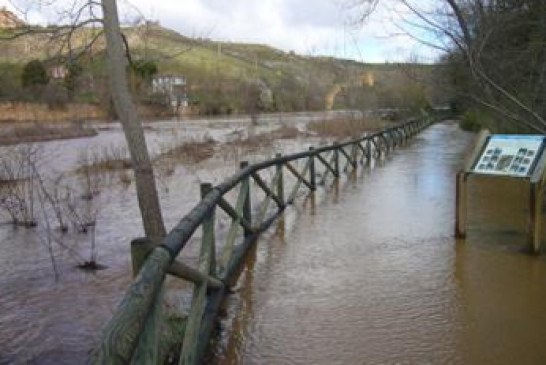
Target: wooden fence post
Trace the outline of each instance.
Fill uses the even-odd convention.
[[[206,245],[211,246],[210,251],[210,266],[209,275],[215,277],[217,273],[216,264],[216,256],[215,233],[215,207],[214,207],[203,221],[202,226],[203,230],[202,245]],[[213,188],[211,183],[201,183],[200,188],[201,198],[203,199]]]
[[[467,181],[466,174],[463,170],[456,175],[456,209],[455,232],[455,238],[466,238],[466,231],[467,211],[466,207],[467,201]]]
[[[531,181],[530,185],[529,208],[529,218],[528,227],[529,243],[530,251],[535,254],[539,254],[541,250],[541,239],[542,211],[543,189],[541,185]]]
[[[372,154],[372,148],[370,139],[368,137],[366,146],[367,162],[367,166],[371,165],[371,161],[373,157]]]
[[[276,166],[276,172],[278,176],[276,191],[278,197],[283,206],[285,205],[284,188],[283,167],[282,163],[278,163]],[[282,156],[282,154],[278,153],[277,152],[276,157],[277,158],[283,157]]]
[[[340,174],[339,163],[339,152],[337,143],[334,142],[333,145],[336,148],[333,150],[334,156],[334,162],[333,160],[335,174],[335,178],[339,178]]]
[[[250,226],[252,226],[252,222],[251,199],[251,195],[250,182],[249,175],[242,180],[242,182],[247,181],[247,191],[245,192],[246,196],[245,202],[243,206],[243,218],[248,222]],[[245,227],[244,230],[244,237],[248,237],[252,235],[252,231]],[[240,164],[240,168],[243,169],[249,165],[248,161],[242,161]]]
[[[159,329],[161,318],[161,310],[163,294],[162,287],[159,291],[152,308],[147,317],[143,328],[138,340],[138,343],[135,350],[132,363],[136,365],[144,365],[148,364],[155,365],[159,365]],[[148,238],[139,238],[131,241],[131,255],[133,270],[133,277],[136,277],[145,261],[155,246]]]
[[[316,190],[316,177],[315,162],[314,155],[310,155],[309,158],[310,166],[309,164],[310,181],[311,189],[312,191]],[[311,153],[314,152],[314,147],[309,147],[309,150]]]
[[[354,170],[356,170],[358,166],[357,155],[358,157],[358,148],[357,143],[353,143],[352,146],[351,153],[351,157],[353,160],[353,166]]]
[[[153,243],[149,239],[145,238],[136,238],[131,243],[131,257],[132,265],[133,277],[137,276],[139,271],[148,255],[150,254],[153,249]]]

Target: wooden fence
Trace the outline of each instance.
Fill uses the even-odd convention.
[[[432,123],[432,118],[412,120],[357,139],[318,148],[310,147],[308,151],[283,156],[279,154],[274,159],[254,164],[242,162],[238,172],[217,186],[201,184],[201,201],[174,227],[159,245],[144,239],[134,240],[131,245],[133,268],[136,276],[104,331],[95,360],[95,364],[159,364],[160,319],[165,277],[169,275],[194,283],[193,294],[182,341],[179,364],[199,364],[209,341],[220,304],[236,274],[236,270],[241,264],[248,249],[256,240],[260,233],[269,227],[288,205],[294,202],[302,188],[313,192],[330,177],[335,180],[344,172],[356,170],[360,164],[364,165],[381,158]],[[202,227],[201,244],[197,269],[185,264],[176,259],[198,227]],[[231,219],[231,223],[220,253],[215,238],[215,214],[217,209],[223,210]],[[251,186],[262,191],[265,196],[255,210],[251,206]],[[230,203],[224,196],[235,188],[239,191],[235,204]],[[295,184],[287,192],[287,175],[292,175]],[[267,169],[273,177],[267,182],[262,176]],[[320,165],[321,173],[316,173]],[[303,168],[297,166],[298,161]]]

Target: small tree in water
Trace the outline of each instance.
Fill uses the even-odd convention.
[[[103,23],[107,52],[107,73],[109,77],[110,89],[115,108],[123,128],[134,168],[137,195],[145,233],[148,238],[157,241],[165,236],[166,232],[161,212],[160,204],[155,181],[153,167],[149,156],[142,126],[129,90],[129,86],[126,70],[127,60],[123,45],[117,8],[116,0],[102,0]]]

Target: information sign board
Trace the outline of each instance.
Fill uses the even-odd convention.
[[[525,177],[531,174],[538,159],[544,149],[545,137],[540,135],[492,135],[489,138],[481,154],[474,165],[473,172],[483,174],[512,176],[517,177]]]

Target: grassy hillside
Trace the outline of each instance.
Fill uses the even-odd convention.
[[[439,93],[430,92],[433,85],[432,78],[437,66],[425,65],[369,64],[327,57],[310,57],[282,51],[266,45],[219,42],[203,39],[188,38],[174,31],[152,24],[123,29],[131,49],[132,59],[151,60],[157,64],[160,74],[185,74],[189,83],[190,96],[204,113],[248,112],[250,92],[257,87],[261,94],[259,109],[263,111],[272,110],[301,110],[350,107],[354,108],[396,106],[390,104],[407,102],[399,93],[415,94],[419,88],[428,97]],[[51,59],[59,54],[60,44],[48,41],[47,36],[35,34],[21,37],[11,41],[0,41],[0,77],[8,88],[12,88],[23,64],[32,59]],[[94,81],[89,83],[97,86],[103,64],[104,41],[99,38],[86,58],[86,69]],[[72,47],[81,48],[101,30],[81,29],[75,36]],[[100,90],[87,90],[86,94],[101,94]],[[406,90],[409,83],[415,86],[410,90]],[[7,93],[0,87],[0,96]]]

